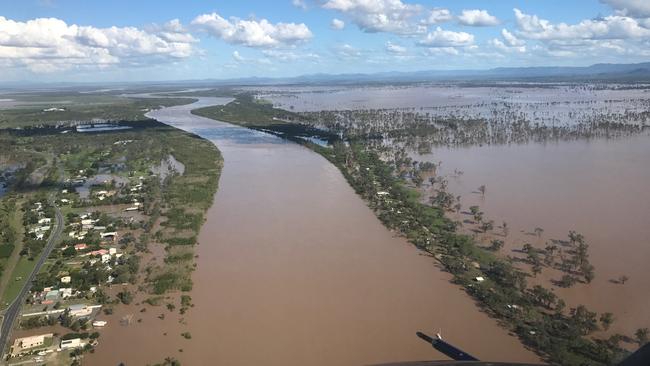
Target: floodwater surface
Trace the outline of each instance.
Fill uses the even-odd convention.
[[[92,365],[141,364],[160,362],[166,357],[174,357],[184,365],[359,365],[411,360],[446,359],[414,335],[419,330],[432,334],[440,332],[446,340],[485,360],[534,361],[539,359],[492,319],[485,315],[461,289],[449,283],[450,276],[437,268],[433,260],[385,228],[349,186],[339,171],[322,157],[298,145],[261,133],[192,115],[189,110],[203,106],[224,103],[223,99],[203,98],[193,105],[166,108],[149,113],[158,120],[195,133],[214,142],[222,152],[225,163],[214,203],[200,234],[192,300],[194,305],[185,316],[172,315],[164,309],[137,314],[144,321],[127,326],[112,324],[102,331],[101,344],[86,360]],[[191,331],[191,340],[181,337],[180,332]],[[165,321],[155,318],[159,313],[169,314]]]
[[[595,267],[596,279],[590,284],[579,284],[569,289],[549,286],[572,307],[583,303],[591,310],[599,312],[612,312],[616,320],[609,331],[632,335],[636,329],[650,326],[650,274],[648,265],[650,258],[650,134],[645,133],[631,137],[560,142],[544,144],[506,145],[459,148],[436,148],[432,155],[416,157],[416,160],[441,161],[441,174],[449,177],[449,191],[460,196],[465,211],[470,205],[479,205],[488,220],[495,220],[495,227],[507,221],[510,231],[504,251],[506,255],[517,255],[512,249],[520,249],[525,242],[542,249],[550,239],[566,240],[570,229],[582,234],[589,246],[590,261]],[[542,273],[542,278],[557,280],[561,276],[557,273]],[[631,279],[623,285],[614,282],[623,274]],[[540,238],[532,234],[536,226],[544,230]],[[486,192],[484,196],[476,192],[480,185],[486,185]],[[454,170],[462,171],[463,175],[455,176]]]

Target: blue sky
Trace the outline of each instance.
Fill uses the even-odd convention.
[[[384,0],[160,1],[5,0],[0,3],[0,81],[91,81],[156,80],[222,78],[257,76],[289,76],[313,73],[335,73],[421,70],[430,69],[481,69],[505,66],[586,65],[602,62],[642,62],[650,60],[650,0],[602,0],[558,1],[554,0],[500,1]]]

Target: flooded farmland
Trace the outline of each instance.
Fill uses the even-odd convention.
[[[157,319],[153,311],[136,315],[143,320],[124,327],[115,323],[102,331],[102,342],[112,346],[99,348],[86,358],[92,365],[141,364],[157,362],[172,355],[183,364],[198,365],[226,364],[231,365],[358,365],[404,360],[445,359],[414,335],[416,331],[437,332],[481,358],[517,361],[534,361],[536,357],[477,307],[461,289],[449,283],[451,276],[437,268],[433,260],[385,228],[349,186],[339,171],[322,157],[304,148],[261,133],[191,115],[189,111],[197,107],[226,102],[215,98],[203,98],[193,105],[168,108],[150,113],[158,120],[196,133],[214,142],[222,152],[225,162],[218,191],[200,235],[192,301],[195,306],[182,318]],[[192,334],[191,340],[180,336],[187,328]]]
[[[590,259],[596,270],[596,277],[591,284],[579,284],[569,289],[554,287],[554,291],[572,305],[584,304],[595,311],[615,313],[616,320],[611,329],[612,332],[633,333],[637,328],[650,326],[650,277],[647,270],[650,257],[650,165],[647,160],[650,155],[650,135],[643,134],[622,139],[560,142],[546,144],[508,145],[459,148],[436,148],[432,154],[416,157],[421,160],[442,162],[440,173],[448,178],[450,192],[460,196],[464,207],[479,205],[488,218],[499,224],[506,221],[511,232],[506,241],[505,254],[512,255],[527,242],[541,249],[550,239],[565,239],[570,230],[583,234],[590,247]],[[613,282],[622,275],[630,277],[629,283],[622,285]],[[544,229],[541,238],[531,234],[538,227]],[[477,192],[478,186],[486,186],[485,196]],[[557,280],[559,276],[556,272],[549,278]],[[454,174],[454,171],[462,171],[461,175]]]

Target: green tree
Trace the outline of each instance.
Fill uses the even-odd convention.
[[[614,322],[614,318],[612,313],[610,312],[606,312],[601,314],[600,319],[599,319],[601,323],[603,329],[607,331],[613,323]]]
[[[649,332],[648,328],[639,328],[635,333],[636,340],[640,347],[648,343]]]

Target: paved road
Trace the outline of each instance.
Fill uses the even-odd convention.
[[[25,282],[19,294],[9,306],[5,312],[4,318],[0,330],[0,356],[4,356],[4,350],[14,323],[19,313],[24,300],[25,295],[29,292],[34,279],[40,270],[45,261],[49,256],[53,249],[64,228],[63,221],[63,217],[59,208],[51,200],[51,204],[54,206],[56,219],[56,225],[54,229],[51,233],[44,249],[34,268]]]

